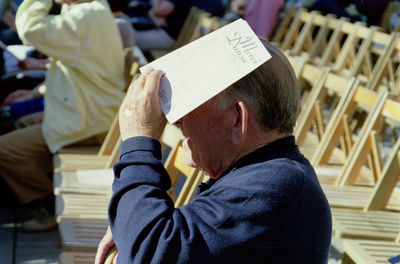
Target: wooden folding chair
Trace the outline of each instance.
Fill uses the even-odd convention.
[[[330,37],[333,36],[333,31],[339,22],[333,15],[328,15],[326,16],[322,15],[316,11],[310,12],[304,12],[301,17],[305,22],[305,24],[301,30],[298,37],[295,39],[293,44],[288,53],[292,56],[299,56],[304,57],[307,61],[312,62],[314,57],[319,55],[321,56],[328,42]]]
[[[355,83],[354,79],[350,80],[332,73],[329,73],[329,68],[325,68],[321,69],[315,66],[306,63],[302,68],[300,74],[299,83],[304,82],[312,86],[307,95],[304,95],[306,92],[305,88],[302,88],[303,98],[302,96],[303,106],[297,119],[297,120],[294,132],[296,142],[300,147],[303,153],[310,159],[325,132],[327,124],[330,119],[335,109],[337,109],[339,100],[327,100],[328,96],[332,98],[336,97],[338,98],[343,95],[346,89],[348,90]]]
[[[380,79],[383,69],[381,65],[387,61],[388,56],[393,50],[393,43],[396,38],[395,34],[390,35],[379,31],[378,27],[367,27],[361,23],[351,23],[345,20],[336,21],[332,18],[331,23],[336,29],[330,37],[328,44],[326,46],[321,58],[315,58],[311,56],[313,58],[312,62],[319,66],[328,66],[332,67],[332,71],[347,78],[356,77],[360,79],[363,85],[370,89],[377,90],[376,86],[380,84]]]
[[[323,134],[320,143],[316,148],[311,159],[311,163],[315,166],[323,166],[336,165],[339,173],[344,173],[349,163],[353,162],[353,156],[359,141],[365,142],[365,131],[371,131],[371,127],[375,122],[384,104],[387,94],[383,94],[379,95],[375,92],[360,86],[357,83],[349,89],[343,95],[326,128],[327,132]],[[368,119],[356,120],[363,124],[355,124],[362,129],[356,131],[352,128],[354,120],[352,118],[354,114],[360,108],[368,114],[368,118],[373,120],[374,123],[368,123]],[[333,177],[328,176],[321,182],[333,184],[338,175],[334,173]],[[331,162],[334,152],[336,157],[341,157],[341,163],[337,164]],[[369,184],[373,183],[377,180],[371,176],[372,179],[360,182],[359,184]]]
[[[398,159],[398,154],[400,150],[400,139],[395,143],[387,156],[386,161],[383,166],[382,155],[379,155],[378,147],[374,138],[376,135],[375,131],[372,131],[361,139],[354,152],[353,161],[348,163],[348,167],[343,174],[337,178],[338,185],[328,185],[324,184],[323,188],[332,207],[336,207],[362,209],[366,211],[377,210],[391,210],[400,211],[400,193],[395,186],[399,179],[400,171],[400,163]],[[376,180],[374,186],[365,186],[361,187],[352,185],[357,179],[362,168],[362,166],[367,167],[363,164],[368,164],[369,159],[368,154],[371,155],[374,165],[368,165],[371,174],[375,174]],[[394,103],[400,107],[400,103],[395,102],[388,100],[389,103]],[[387,111],[388,107],[383,109]]]
[[[395,186],[399,179],[400,173],[400,138],[393,147],[382,170],[379,180],[372,189],[365,187],[363,188],[370,191],[370,197],[362,201],[362,210],[350,208],[332,208],[333,228],[333,234],[339,237],[361,239],[388,240],[393,241],[400,230],[400,209],[398,192],[396,197]],[[342,200],[342,207],[347,206],[349,202],[354,203],[352,195],[354,191],[348,186],[338,186],[343,190],[340,197],[347,197],[347,203]],[[329,193],[325,191],[329,201]],[[396,212],[388,211],[384,210],[396,210]]]

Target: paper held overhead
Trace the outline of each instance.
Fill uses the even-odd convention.
[[[149,67],[156,69],[162,70],[165,74],[161,81],[161,84],[159,92],[161,108],[167,119],[172,124],[243,77],[271,58],[269,53],[247,23],[246,21],[240,19],[235,21],[154,61],[140,68],[141,73]]]

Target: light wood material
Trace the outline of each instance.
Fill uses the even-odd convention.
[[[296,13],[296,14],[284,38],[280,47],[283,51],[288,50],[292,48],[294,44],[296,39],[298,38],[301,31],[301,28],[304,27],[308,19],[308,12],[304,9],[299,9]]]
[[[84,183],[78,180],[77,173],[78,170],[86,170],[111,169],[113,164],[119,160],[119,152],[120,138],[116,144],[112,153],[108,156],[92,156],[70,155],[69,154],[68,159],[64,160],[63,166],[64,170],[60,170],[54,173],[53,178],[54,190],[54,194],[58,195],[62,193],[98,194],[105,194],[109,193],[110,186],[104,186],[96,183],[96,171],[93,171],[93,183],[86,182]],[[179,129],[173,125],[167,124],[164,130],[160,140],[162,147],[162,153],[165,153],[166,149],[174,147],[182,137],[182,135]],[[63,155],[59,156],[63,158]]]
[[[391,241],[394,241],[400,231],[400,213],[396,212],[378,211],[366,211],[338,208],[332,208],[333,230],[334,235],[342,238],[371,239]]]
[[[80,219],[73,219],[63,218],[59,224],[59,228],[63,247],[66,251],[95,252],[97,248],[100,241],[104,235],[108,226],[108,220]]]
[[[364,105],[363,109],[369,112],[368,118],[376,121],[380,111],[383,107],[387,94],[383,94],[379,95],[356,84],[348,88],[346,92],[342,97],[326,128],[327,132],[322,137],[321,142],[317,147],[315,152],[311,160],[312,164],[316,166],[328,164],[334,150],[338,145],[338,143],[346,158],[343,162],[342,171],[343,173],[348,166],[351,166],[347,164],[354,162],[357,159],[351,159],[355,155],[359,155],[364,154],[359,152],[354,153],[361,139],[361,135],[365,134],[372,129],[368,124],[368,120],[365,121],[361,129],[357,138],[354,138],[354,133],[349,129],[350,125],[348,116],[352,116],[354,113],[357,105]],[[363,138],[364,142],[367,139]],[[369,137],[367,135],[363,137]]]
[[[399,85],[400,81],[399,76],[399,61],[398,54],[400,50],[400,44],[399,33],[393,32],[390,36],[386,35],[382,35],[381,38],[384,46],[386,47],[381,51],[382,55],[380,56],[372,73],[373,77],[367,87],[373,90],[385,90],[389,92],[392,96],[398,96],[400,90]]]
[[[107,210],[111,193],[102,193],[102,195],[69,193],[64,193],[61,195],[56,196],[56,213],[64,246],[69,250],[95,250],[101,238],[104,234],[105,230],[99,223],[103,223],[101,220],[107,221]],[[202,177],[198,169],[189,167],[183,163],[183,149],[181,145],[182,140],[178,140],[177,144],[171,151],[165,164],[166,169],[171,178],[172,187],[169,193],[172,198],[179,179],[183,175],[187,178],[180,192],[174,206],[178,207],[190,201],[193,196],[195,189],[194,184],[199,184],[198,178]]]
[[[400,141],[399,139],[388,159],[389,160],[382,173],[383,174],[375,186],[373,192],[365,207],[365,210],[378,210],[387,207],[388,202],[390,206],[390,200],[393,195],[393,191],[399,179],[400,169]],[[398,210],[400,211],[400,207]]]
[[[62,218],[89,219],[102,219],[106,220],[108,216],[107,213],[109,203],[111,196],[111,192],[107,195],[80,194],[72,193],[66,193],[61,195],[56,196],[56,211],[57,221],[60,222]]]
[[[93,264],[95,260],[95,256],[96,256],[95,252],[64,252],[60,254],[60,263],[63,264]]]
[[[283,43],[282,42],[285,35],[286,36],[293,19],[294,19],[296,12],[296,7],[292,6],[287,9],[286,9],[284,13],[284,17],[277,27],[275,31],[274,35],[271,41],[279,46]]]
[[[355,263],[360,264],[370,264],[389,263],[388,260],[390,257],[397,256],[400,252],[400,244],[398,243],[386,241],[360,240],[345,239],[343,243],[344,255],[342,263],[345,264]]]

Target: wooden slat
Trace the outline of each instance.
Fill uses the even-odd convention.
[[[95,252],[64,252],[60,254],[60,263],[63,264],[93,264],[95,261],[95,256],[96,256]]]
[[[352,261],[358,264],[370,264],[389,263],[388,260],[391,257],[398,255],[400,252],[400,244],[392,242],[381,241],[365,240],[357,240],[345,239],[343,242],[343,248],[346,255],[351,258]]]
[[[67,251],[94,252],[96,251],[99,243],[107,230],[108,222],[107,220],[96,220],[74,219],[62,218],[59,224],[60,236],[61,234],[63,248]]]
[[[82,194],[78,194],[64,193],[64,194],[56,196],[56,210],[57,222],[63,217],[73,218],[80,219],[107,219],[108,215],[107,215],[110,196],[100,195]]]
[[[78,174],[82,172],[68,171],[64,171],[53,174],[54,194],[57,195],[64,193],[89,194],[101,194],[106,195],[111,193],[111,185],[114,175],[111,169],[109,170],[100,170],[102,171],[95,170],[91,170],[83,171],[84,173],[93,174],[93,180],[89,182],[88,177],[83,181],[78,178]],[[101,173],[102,177],[102,183],[106,180],[105,174],[109,174],[109,180],[110,184],[100,183],[96,182],[96,174],[98,174]]]
[[[332,208],[333,230],[335,236],[346,238],[374,239],[379,240],[394,241],[397,235],[400,231],[400,213],[383,211],[370,211],[366,212],[358,210],[336,208]]]

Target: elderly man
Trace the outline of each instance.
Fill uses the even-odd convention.
[[[67,10],[59,15],[49,15],[53,0],[25,0],[18,9],[16,20],[17,29],[21,39],[32,44],[36,49],[50,57],[50,68],[45,79],[45,103],[43,123],[16,130],[0,137],[0,173],[22,204],[30,204],[34,218],[22,224],[22,229],[28,231],[39,231],[54,228],[57,224],[51,213],[51,199],[45,199],[53,193],[52,174],[52,154],[68,144],[87,142],[100,142],[113,120],[124,95],[124,59],[121,38],[106,0],[57,0],[58,3],[67,4]]]
[[[194,199],[188,204],[176,209],[167,193],[170,186],[170,180],[160,160],[160,144],[157,140],[161,135],[165,120],[158,103],[158,89],[162,72],[153,69],[145,73],[133,84],[132,91],[124,101],[120,109],[120,127],[123,140],[120,150],[120,160],[115,166],[114,192],[109,209],[110,227],[98,248],[97,263],[102,263],[107,251],[115,244],[118,251],[118,263],[323,263],[327,263],[331,236],[331,218],[329,206],[311,165],[299,151],[292,133],[298,109],[299,91],[294,73],[283,53],[269,43],[262,41],[272,58],[224,91],[191,112],[177,122],[184,136],[185,162],[193,166],[197,166],[210,176],[211,180],[200,186]]]

